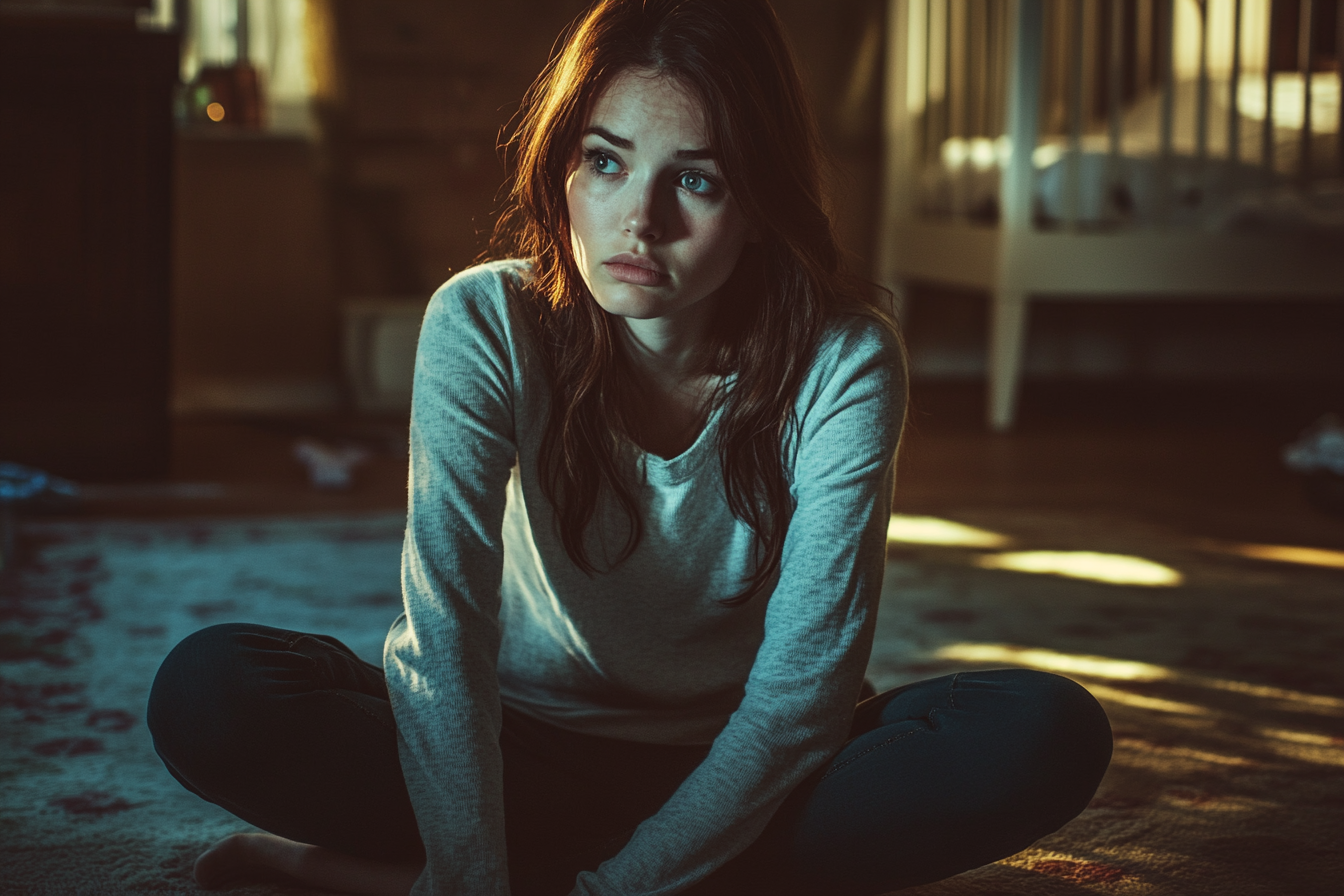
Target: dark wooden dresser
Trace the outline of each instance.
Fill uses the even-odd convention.
[[[0,460],[17,461],[77,479],[122,479],[162,476],[168,468],[169,325],[172,105],[178,55],[176,35],[58,20],[47,22],[0,16]]]

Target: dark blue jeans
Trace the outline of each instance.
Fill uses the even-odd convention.
[[[1112,735],[1103,709],[1079,684],[1048,673],[1015,669],[962,673],[910,684],[861,702],[848,740],[832,760],[794,791],[752,847],[692,889],[693,894],[882,893],[943,878],[1015,853],[1065,824],[1087,806],[1110,760]],[[171,773],[189,790],[263,829],[300,841],[368,858],[413,861],[424,855],[398,760],[395,726],[381,669],[361,660],[335,639],[244,623],[208,627],[182,641],[165,660],[152,687],[147,717],[156,749]],[[576,874],[616,853],[641,821],[655,812],[707,753],[707,747],[646,744],[583,735],[555,727],[505,707],[501,740],[511,884],[517,896],[569,892]]]

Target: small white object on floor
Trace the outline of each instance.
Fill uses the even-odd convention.
[[[370,453],[367,449],[357,446],[333,446],[309,439],[304,439],[295,444],[294,456],[307,467],[311,484],[316,488],[326,490],[347,490],[352,482],[353,468],[369,459]]]
[[[1285,447],[1283,457],[1285,465],[1294,472],[1308,474],[1324,470],[1344,477],[1344,423],[1335,414],[1326,414],[1304,432],[1297,441]]]

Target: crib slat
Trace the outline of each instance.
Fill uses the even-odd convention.
[[[947,0],[946,77],[947,127],[946,138],[961,136],[961,114],[964,103],[964,95],[963,91],[965,70],[964,45],[961,40],[959,25],[959,12],[964,12],[966,0]]]
[[[1261,164],[1266,174],[1273,177],[1275,166],[1274,152],[1275,148],[1274,121],[1274,74],[1272,65],[1276,34],[1275,17],[1271,15],[1270,17],[1264,80],[1264,100],[1265,112],[1261,130]]]
[[[973,55],[976,69],[975,88],[975,107],[973,135],[983,137],[989,133],[988,111],[989,75],[989,67],[991,60],[987,0],[977,0],[973,9],[974,43],[975,51]]]
[[[1008,33],[1008,21],[1004,4],[990,2],[987,6],[988,19],[987,24],[992,63],[987,74],[988,111],[987,134],[993,138],[997,138],[1003,134],[1005,125],[1004,106],[1004,86],[1007,82],[1006,51],[1010,37]]]
[[[992,3],[991,7],[995,12],[996,32],[999,36],[998,42],[998,54],[995,71],[995,84],[999,86],[994,89],[995,104],[995,127],[993,133],[997,135],[1006,135],[1008,126],[1007,97],[1005,87],[1009,83],[1012,50],[1014,37],[1015,11],[1010,4]]]
[[[1110,22],[1109,60],[1108,75],[1109,84],[1108,135],[1108,152],[1111,159],[1110,166],[1114,169],[1117,159],[1121,152],[1122,129],[1121,106],[1123,101],[1124,25],[1124,0],[1109,0],[1111,13]],[[1111,176],[1116,175],[1112,169]]]
[[[1209,3],[1199,5],[1200,23],[1196,112],[1196,158],[1201,164],[1207,159],[1208,90],[1209,86],[1208,65],[1209,21],[1210,16]]]
[[[1337,108],[1338,112],[1335,130],[1335,144],[1339,175],[1344,176],[1344,0],[1337,0],[1336,11],[1336,68],[1340,86],[1341,97]]]
[[[1153,18],[1153,0],[1136,0],[1136,51],[1135,68],[1137,93],[1147,93],[1154,81],[1152,68],[1154,51]]]
[[[1072,229],[1076,226],[1079,209],[1079,187],[1081,160],[1081,139],[1083,124],[1084,68],[1084,5],[1089,0],[1073,0],[1070,7],[1072,11],[1069,83],[1069,96],[1070,102],[1068,148],[1065,161],[1063,191],[1065,228]]]
[[[1010,56],[1007,129],[1012,151],[1004,174],[1002,192],[1002,222],[1005,229],[1023,230],[1031,227],[1034,167],[1032,158],[1039,134],[1039,123],[1044,22],[1042,0],[1019,0]]]
[[[976,27],[976,10],[978,6],[978,0],[962,0],[962,88],[963,94],[960,131],[962,136],[968,140],[977,134],[976,115],[980,65],[982,60],[977,52]]]
[[[1108,81],[1108,155],[1106,170],[1107,206],[1109,212],[1123,217],[1125,210],[1109,199],[1117,193],[1121,183],[1119,163],[1122,146],[1122,128],[1124,24],[1124,0],[1108,0],[1110,7],[1110,19]]]
[[[1241,68],[1242,0],[1234,0],[1233,13],[1233,38],[1228,100],[1228,159],[1234,166],[1240,160],[1240,115],[1238,101],[1239,84]]]
[[[977,80],[975,76],[979,62],[976,57],[974,41],[974,22],[975,0],[960,0],[961,12],[960,21],[962,33],[961,38],[962,56],[958,70],[960,74],[960,113],[959,132],[962,137],[968,139],[975,136],[973,90]]]
[[[1311,180],[1312,170],[1311,150],[1312,146],[1312,54],[1311,50],[1312,24],[1314,5],[1313,0],[1300,0],[1299,7],[1298,68],[1302,75],[1303,93],[1302,125],[1299,137],[1299,162],[1298,169],[1299,177],[1304,184]]]
[[[923,134],[923,159],[925,163],[938,158],[932,96],[933,37],[932,22],[934,0],[924,0],[924,38],[921,45],[923,56],[923,89],[924,93]]]
[[[1162,82],[1157,213],[1159,221],[1165,223],[1170,217],[1171,196],[1173,183],[1171,158],[1172,154],[1175,82],[1174,73],[1175,0],[1162,0],[1160,7],[1161,11],[1159,60]]]
[[[943,99],[942,132],[939,147],[952,136],[953,116],[952,118],[954,89],[953,44],[954,43],[952,9],[953,0],[945,0],[943,24],[944,28],[944,46]]]
[[[1000,69],[1001,61],[1001,41],[1002,29],[999,22],[999,8],[1001,4],[986,2],[984,9],[985,48],[986,52],[984,83],[984,135],[992,139],[1000,134],[1000,123],[998,117],[998,107],[996,85],[1002,84]]]
[[[1001,58],[1001,29],[998,22],[997,5],[987,0],[983,9],[983,21],[985,53],[984,76],[984,114],[983,135],[992,139],[1000,134],[997,124],[997,96],[1003,92],[999,87],[1002,83],[998,70]]]
[[[988,86],[989,45],[986,0],[972,0],[968,15],[968,25],[971,30],[971,38],[968,42],[972,49],[973,72],[972,89],[971,136],[984,136],[986,132],[986,97]]]
[[[1081,39],[1079,43],[1081,50],[1081,77],[1079,81],[1081,95],[1082,127],[1085,132],[1096,114],[1099,80],[1105,57],[1105,48],[1101,43],[1101,20],[1103,0],[1081,0]]]
[[[1160,156],[1164,159],[1170,156],[1172,147],[1174,100],[1174,23],[1175,17],[1174,0],[1163,0],[1161,7],[1162,20],[1160,24],[1161,44],[1159,49],[1162,84],[1160,133]]]

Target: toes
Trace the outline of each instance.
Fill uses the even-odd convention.
[[[245,834],[233,834],[216,843],[199,856],[193,867],[193,876],[199,886],[205,890],[221,889],[244,879],[247,862]]]

